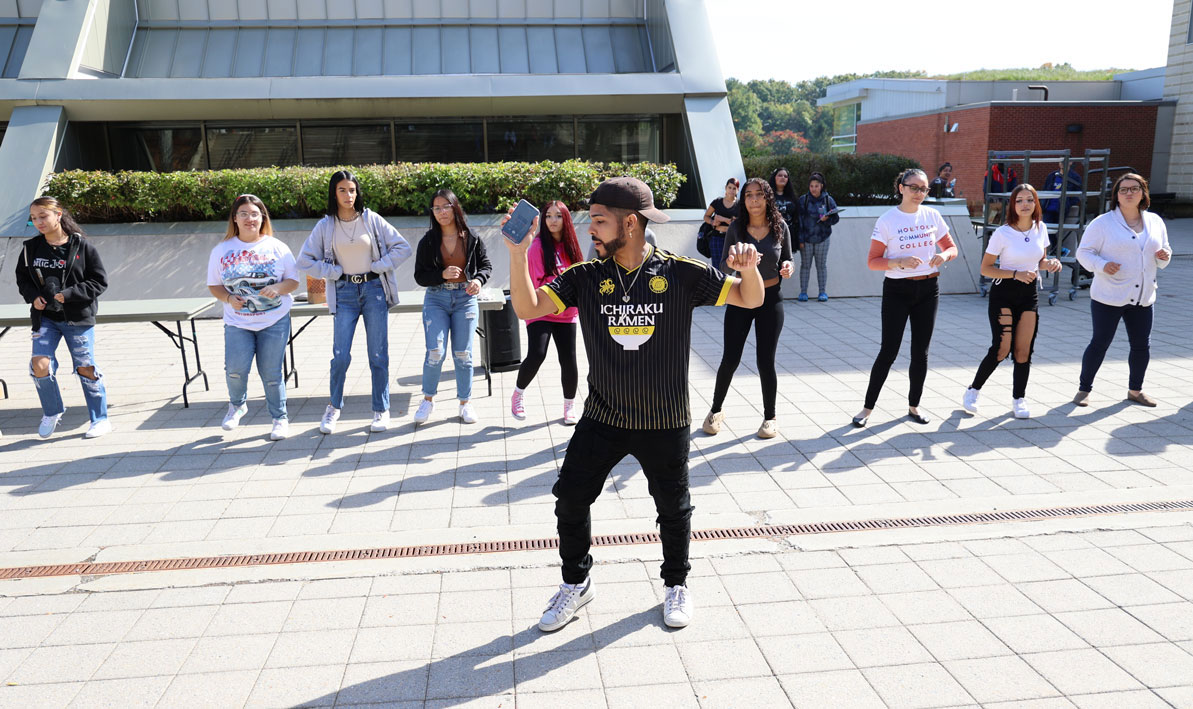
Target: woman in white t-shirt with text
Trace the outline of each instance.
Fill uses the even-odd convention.
[[[283,371],[285,349],[289,339],[291,294],[299,286],[296,261],[287,245],[272,235],[272,227],[267,208],[257,196],[246,194],[237,198],[232,206],[225,239],[212,250],[209,261],[207,282],[210,293],[223,303],[226,378],[230,404],[222,423],[223,430],[233,431],[247,412],[247,378],[255,358],[272,422],[271,440],[282,440],[288,436],[285,382]]]
[[[1030,410],[1026,400],[1026,389],[1038,326],[1038,271],[1057,272],[1062,268],[1059,260],[1046,257],[1049,241],[1047,228],[1042,221],[1042,212],[1038,194],[1033,185],[1022,183],[1012,191],[1003,224],[991,235],[981,265],[981,275],[994,280],[989,294],[988,313],[992,336],[992,344],[977,370],[972,384],[964,393],[962,406],[968,412],[977,414],[980,390],[1001,361],[1011,354],[1013,358],[1012,411],[1016,418],[1030,418]]]
[[[956,258],[958,251],[949,233],[947,224],[936,209],[920,206],[930,190],[926,174],[921,169],[908,169],[899,174],[895,185],[901,200],[899,205],[887,211],[877,221],[872,235],[867,264],[870,270],[885,271],[881,311],[881,343],[879,352],[872,368],[863,409],[853,419],[853,426],[865,427],[890,370],[898,355],[904,332],[909,321],[911,326],[911,361],[909,369],[908,418],[920,424],[928,424],[930,419],[919,410],[928,364],[928,353],[935,322],[939,296],[938,275],[941,264]]]

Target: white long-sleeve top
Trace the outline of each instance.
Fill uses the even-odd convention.
[[[1118,208],[1099,216],[1087,226],[1077,250],[1078,262],[1095,275],[1090,290],[1092,299],[1110,306],[1140,305],[1148,306],[1154,303],[1157,289],[1156,270],[1164,268],[1172,261],[1156,259],[1156,253],[1162,249],[1171,254],[1166,227],[1161,217],[1145,210],[1141,211],[1144,225],[1143,233],[1136,234],[1128,225]],[[1111,262],[1120,264],[1120,269],[1113,276],[1104,272],[1104,266]]]

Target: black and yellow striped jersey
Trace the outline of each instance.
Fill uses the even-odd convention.
[[[690,426],[688,379],[692,311],[697,306],[725,304],[733,279],[701,262],[653,248],[640,267],[628,272],[611,258],[583,262],[570,267],[551,283],[539,289],[554,301],[558,313],[571,306],[577,307],[589,364],[588,389],[583,415],[611,426],[628,429],[670,429]]]

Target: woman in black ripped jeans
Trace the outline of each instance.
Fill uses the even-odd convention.
[[[929,418],[918,410],[927,373],[928,353],[935,322],[939,293],[938,282],[939,266],[957,257],[958,250],[949,233],[947,224],[936,209],[920,206],[930,190],[928,180],[922,169],[908,169],[899,174],[895,184],[901,203],[885,213],[877,220],[871,239],[867,268],[885,272],[881,310],[881,346],[872,369],[863,409],[851,419],[855,428],[865,426],[898,353],[907,323],[911,323],[911,363],[909,369],[908,418],[920,424],[929,424]]]
[[[764,421],[758,432],[759,438],[774,438],[778,433],[776,414],[777,383],[776,360],[777,345],[784,321],[784,313],[780,290],[781,278],[789,278],[793,273],[790,231],[776,205],[774,192],[766,181],[759,178],[747,180],[741,201],[744,211],[730,226],[726,233],[724,253],[728,254],[733,245],[740,242],[752,245],[760,252],[759,270],[765,285],[764,303],[757,308],[749,309],[728,305],[724,320],[724,351],[717,375],[712,407],[702,426],[705,433],[712,435],[719,433],[724,419],[721,409],[733,376],[739,364],[751,326],[755,329],[758,374],[761,380],[764,406]]]

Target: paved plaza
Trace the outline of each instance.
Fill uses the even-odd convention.
[[[0,707],[268,706],[534,707],[1193,707],[1193,308],[1193,239],[1174,240],[1178,256],[1162,276],[1146,388],[1161,403],[1153,410],[1126,403],[1126,336],[1120,331],[1085,410],[1072,406],[1081,355],[1090,333],[1088,291],[1042,307],[1030,387],[1033,419],[1011,418],[1011,367],[1004,363],[985,387],[980,415],[963,414],[958,402],[990,340],[985,300],[975,295],[942,296],[923,407],[934,419],[927,427],[906,421],[906,345],[867,429],[852,428],[879,340],[879,298],[786,304],[786,325],[779,349],[779,439],[760,441],[761,398],[749,343],[726,406],[726,429],[714,438],[700,432],[720,357],[722,310],[704,307],[695,313],[691,365],[693,529],[702,530],[1155,502],[1186,503],[1185,510],[1058,516],[1050,520],[926,526],[693,542],[691,587],[697,610],[691,627],[675,631],[662,625],[658,544],[607,546],[594,549],[596,599],[560,632],[544,636],[534,625],[561,578],[552,550],[0,580]],[[251,377],[249,415],[233,434],[218,427],[226,406],[221,323],[201,320],[197,330],[211,391],[192,386],[190,408],[181,407],[181,363],[166,337],[146,324],[98,326],[97,359],[107,378],[114,433],[85,441],[86,413],[77,381],[62,377],[67,413],[51,441],[35,436],[40,410],[27,373],[29,337],[16,328],[0,340],[9,398],[0,401],[0,567],[540,539],[554,537],[552,486],[568,442],[554,351],[525,397],[529,419],[516,422],[507,411],[516,373],[495,373],[491,398],[478,374],[473,393],[479,424],[459,423],[449,363],[431,421],[414,428],[424,347],[418,315],[390,316],[393,429],[369,434],[369,375],[360,332],[338,432],[324,437],[316,429],[327,400],[331,319],[319,318],[296,343],[300,385],[288,389],[292,438],[272,443],[258,379]],[[635,461],[617,466],[593,512],[595,534],[653,532],[655,510]]]

